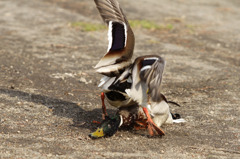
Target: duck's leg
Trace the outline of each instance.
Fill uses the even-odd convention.
[[[105,105],[104,101],[105,97],[104,92],[101,93],[102,107],[102,119],[105,120],[105,116],[107,116],[106,106]]]
[[[157,133],[157,134],[161,135],[165,135],[164,131],[155,124],[152,119],[148,112],[147,108],[143,107],[143,110],[147,118],[148,128],[149,133],[152,137],[154,134],[154,129]]]
[[[105,96],[103,92],[101,94],[102,108],[102,119],[105,120],[105,118],[107,115],[106,107],[104,102]],[[101,122],[94,120],[93,119],[92,123],[97,124],[101,124]]]
[[[148,124],[146,119],[142,119],[144,120],[139,121],[141,120],[135,121],[134,129],[136,130],[145,129],[148,127]]]

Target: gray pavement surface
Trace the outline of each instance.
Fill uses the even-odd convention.
[[[157,29],[151,29],[132,27],[135,33],[136,41],[134,57],[149,54],[156,54],[164,57],[167,63],[163,78],[162,90],[169,100],[177,101],[182,107],[171,106],[172,111],[181,114],[187,123],[162,126],[166,133],[164,137],[149,138],[146,131],[122,130],[112,137],[95,140],[88,139],[88,134],[98,126],[92,123],[92,120],[101,120],[101,103],[99,95],[101,91],[97,86],[101,77],[93,68],[107,49],[107,30],[85,31],[70,24],[77,22],[101,25],[102,21],[93,1],[87,0],[0,0],[0,158],[119,158],[205,158],[209,159],[234,158],[240,158],[240,39],[240,0],[203,0],[199,1],[191,0],[141,0],[135,1],[123,0],[119,1],[129,20],[147,20],[164,27]],[[113,114],[116,110],[108,105],[108,112]]]

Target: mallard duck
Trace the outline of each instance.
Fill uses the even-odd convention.
[[[134,106],[126,107],[122,107],[118,110],[116,114],[111,116],[106,115],[104,119],[100,124],[97,129],[97,130],[92,133],[89,134],[89,137],[93,138],[108,137],[109,137],[115,134],[120,127],[126,127],[130,128],[130,127],[134,126],[136,120],[140,118],[141,115],[139,111],[139,106],[137,105],[132,105]]]
[[[132,105],[134,106],[124,107],[120,107],[115,115],[111,116],[106,115],[105,118],[94,132],[89,134],[89,138],[90,137],[94,139],[104,137],[109,137],[115,134],[119,128],[125,128],[129,129],[133,128],[137,130],[141,129],[145,129],[148,127],[147,118],[143,111],[142,107],[140,107],[137,105]],[[178,105],[175,102],[167,101],[164,95],[162,95],[162,98],[165,103],[163,108],[163,105],[148,105],[150,111],[149,112],[153,118],[154,123],[159,127],[164,124],[170,124],[174,123],[185,122],[185,120],[181,119],[180,115],[178,114],[174,114],[170,113],[168,103],[172,103]]]
[[[133,32],[119,4],[116,0],[94,0],[101,16],[103,20],[108,26],[108,40],[109,42],[107,52],[95,67],[97,72],[104,75],[99,85],[103,90],[102,99],[106,96],[108,102],[113,106],[117,108],[128,107],[135,105],[142,107],[142,109],[147,118],[148,128],[150,135],[154,135],[155,132],[160,135],[164,135],[164,131],[159,127],[165,119],[168,119],[169,114],[169,108],[161,94],[160,83],[161,85],[163,70],[164,70],[165,62],[162,57],[155,55],[139,56],[132,64],[131,60],[133,53],[135,40]],[[149,111],[156,115],[157,113],[161,112],[165,113],[159,121],[153,121],[149,113]],[[105,112],[103,116],[107,116],[106,111]],[[104,102],[103,103],[103,107],[105,107]],[[161,124],[156,124],[155,122],[159,123]]]

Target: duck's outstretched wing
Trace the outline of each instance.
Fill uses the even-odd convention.
[[[141,62],[141,66],[139,75],[141,80],[146,82],[146,83],[148,87],[148,92],[150,95],[152,101],[156,102],[160,102],[161,100],[161,90],[160,86],[161,84],[163,71],[164,69],[165,63],[164,59],[159,56],[148,56],[144,58],[143,58]]]
[[[119,74],[120,73],[127,67],[131,64],[131,58],[133,53],[135,40],[134,35],[126,18],[126,17],[123,12],[119,5],[119,3],[115,0],[94,0],[101,16],[104,22],[107,23],[108,27],[108,41],[109,41],[107,53],[103,56],[99,62],[95,67],[99,73],[109,76],[114,76]]]
[[[156,102],[160,102],[161,100],[161,90],[160,86],[161,84],[164,67],[165,64],[164,59],[159,56],[153,55],[149,55],[147,56],[143,56],[136,58],[131,68],[130,77],[132,77],[132,84],[131,89],[126,89],[125,91],[128,95],[129,96],[140,105],[144,107],[147,107],[148,103],[148,99],[149,95],[151,97],[151,101]]]

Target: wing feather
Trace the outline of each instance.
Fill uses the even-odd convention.
[[[125,18],[121,8],[120,7],[119,3],[115,0],[94,0],[96,4],[102,18],[104,22],[109,23],[109,21],[122,22],[128,23],[127,22]]]
[[[126,17],[123,12],[117,0],[94,0],[101,16],[103,20],[107,25],[108,23],[108,39],[109,43],[107,53],[103,56],[99,62],[95,67],[97,70],[97,72],[101,73],[108,76],[115,76],[131,64],[131,59],[133,52],[135,40],[134,39],[134,35],[130,27]]]
[[[162,75],[164,70],[165,62],[163,58],[159,57],[157,57],[154,63],[153,63],[150,68],[149,65],[143,66],[141,71],[140,72],[140,77],[142,81],[145,81],[148,87],[148,92],[150,95],[152,99],[152,101],[157,102],[161,101],[161,90],[160,86],[162,81]],[[144,67],[147,67],[145,70]]]

